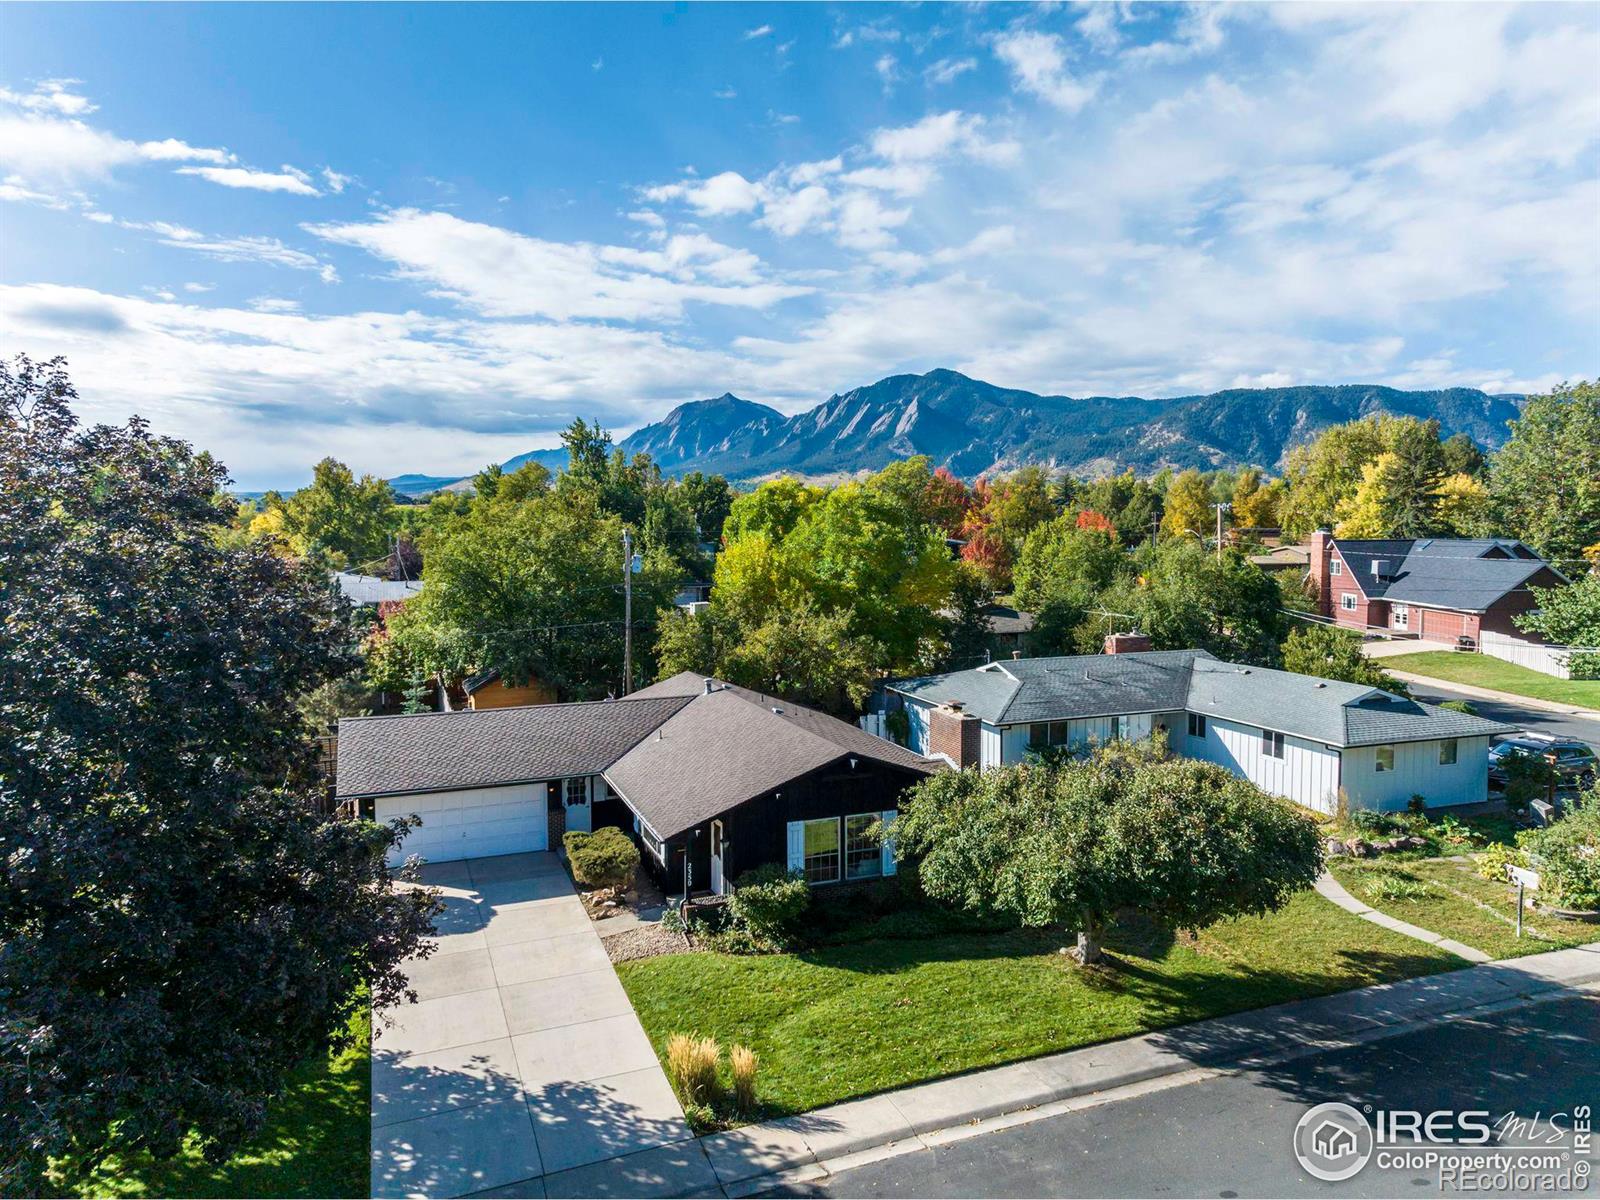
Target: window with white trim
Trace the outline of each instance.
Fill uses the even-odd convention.
[[[1330,559],[1329,568],[1330,575],[1337,576],[1342,575],[1342,560],[1336,557]]]
[[[1279,759],[1284,759],[1284,736],[1281,732],[1262,730],[1262,752],[1267,757]]]
[[[1375,747],[1375,771],[1379,773],[1394,771],[1394,745],[1382,745]]]
[[[882,873],[883,852],[880,841],[870,832],[881,819],[881,813],[871,813],[850,815],[844,818],[845,834],[845,866],[846,878],[852,880],[879,877]]]
[[[1441,739],[1439,744],[1438,761],[1440,765],[1455,765],[1458,760],[1458,738]]]
[[[803,858],[802,871],[807,884],[834,882],[840,878],[840,822],[836,817],[803,822]]]
[[[1202,738],[1206,737],[1206,717],[1202,714],[1188,713],[1188,736]]]
[[[1355,611],[1357,604],[1357,598],[1355,594],[1351,592],[1342,593],[1340,599],[1342,609],[1346,611]]]

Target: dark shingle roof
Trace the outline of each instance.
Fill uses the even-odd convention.
[[[1438,738],[1493,735],[1509,728],[1498,723],[1392,696],[1372,687],[1220,661],[1200,650],[1014,660],[968,671],[891,683],[889,689],[931,704],[953,701],[992,724],[1018,724],[1119,714],[1187,710],[1341,747]]]
[[[1335,540],[1335,545],[1365,594],[1370,598],[1474,612],[1482,612],[1548,566],[1520,543],[1510,539],[1393,539]],[[1373,575],[1373,563],[1386,563],[1384,575]]]
[[[1183,650],[1011,660],[965,671],[892,682],[890,689],[934,704],[955,701],[965,710],[995,724],[1012,724],[1126,713],[1169,711],[1183,708],[1189,687],[1189,668],[1196,657],[1209,657],[1202,651]]]
[[[940,765],[820,712],[731,685],[714,684],[716,691],[705,692],[706,677],[686,672],[645,690],[654,693],[669,686],[680,696],[693,689],[684,707],[605,770],[606,779],[662,838],[669,838],[763,793],[779,789],[790,780],[852,754],[918,773],[930,773]]]
[[[599,773],[688,703],[683,697],[655,698],[528,706],[452,713],[342,719],[339,728],[336,793],[341,798],[502,785],[533,780]]]

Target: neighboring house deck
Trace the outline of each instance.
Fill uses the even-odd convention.
[[[1518,630],[1512,618],[1537,607],[1532,588],[1564,586],[1567,578],[1515,539],[1339,539],[1320,531],[1312,535],[1309,551],[1311,581],[1318,595],[1321,614],[1341,626],[1368,631],[1383,631],[1453,646],[1477,647],[1486,632],[1533,640]]]
[[[432,862],[552,848],[563,830],[615,825],[633,830],[644,848],[646,863],[671,891],[721,892],[735,875],[768,862],[784,863],[817,884],[864,881],[894,872],[893,855],[872,834],[879,825],[892,823],[902,792],[942,765],[819,712],[686,672],[624,699],[406,716],[346,719],[340,723],[337,799],[380,821],[415,814],[422,820],[396,858],[416,853]]]
[[[1487,798],[1487,741],[1506,726],[1391,695],[1375,688],[1219,661],[1202,651],[1146,651],[1125,635],[1115,640],[1119,653],[1008,661],[948,674],[893,681],[884,690],[886,707],[902,707],[909,718],[909,748],[966,767],[1021,762],[1033,747],[1081,748],[1113,739],[1138,739],[1160,731],[1174,753],[1219,763],[1266,790],[1323,812],[1335,812],[1341,797],[1350,807],[1397,811],[1418,793],[1434,806],[1474,803]]]

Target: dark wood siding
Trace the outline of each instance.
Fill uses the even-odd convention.
[[[773,862],[785,863],[787,855],[787,830],[788,822],[897,809],[900,795],[924,776],[884,764],[859,758],[853,771],[845,757],[830,765],[792,780],[774,792],[763,794],[722,815],[724,826],[724,870],[729,881],[754,867]],[[701,875],[697,861],[696,878],[709,878]]]

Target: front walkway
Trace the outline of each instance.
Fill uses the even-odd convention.
[[[1375,910],[1352,895],[1327,871],[1316,880],[1315,888],[1318,893],[1340,908],[1379,926],[1437,947],[1474,963],[1485,963],[1491,961],[1491,957],[1481,950]]]
[[[413,961],[408,974],[419,1000],[375,1014],[372,1066],[371,1195],[376,1196],[461,1196],[485,1191],[511,1196],[582,1195],[600,1192],[588,1173],[607,1173],[609,1161],[646,1151],[671,1158],[674,1150],[654,1150],[690,1138],[684,1115],[587,915],[556,855],[540,852],[426,867],[423,881],[441,890],[447,909],[437,920],[438,948],[433,957]]]

